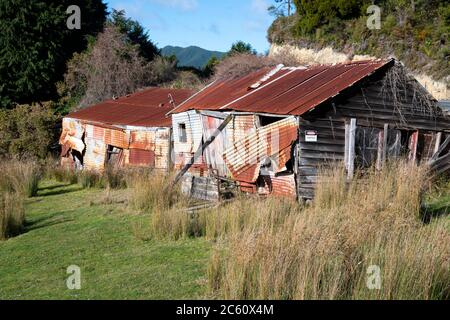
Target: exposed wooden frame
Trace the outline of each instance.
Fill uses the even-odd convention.
[[[357,120],[353,118],[352,117],[349,128],[348,141],[348,163],[347,167],[348,175],[347,174],[348,179],[353,179],[354,175],[355,165],[355,148],[356,136]]]

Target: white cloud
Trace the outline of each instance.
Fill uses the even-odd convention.
[[[196,0],[151,0],[158,3],[164,5],[174,8],[183,10],[184,11],[191,11],[197,8],[198,6],[198,1]]]

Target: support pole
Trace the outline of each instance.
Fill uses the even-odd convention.
[[[356,133],[356,129],[357,123],[356,119],[352,118],[351,121],[349,131],[349,140],[348,145],[349,149],[348,152],[348,179],[352,180],[354,176],[355,162],[355,151]]]

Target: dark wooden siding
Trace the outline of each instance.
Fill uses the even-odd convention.
[[[394,98],[388,94],[389,88],[383,88],[382,79],[368,79],[362,84],[350,89],[309,113],[301,117],[299,121],[299,131],[297,185],[300,198],[313,199],[315,185],[317,181],[318,169],[322,166],[326,166],[335,161],[342,161],[345,157],[345,124],[350,122],[351,118],[356,118],[358,127],[373,128],[377,133],[384,129],[385,124],[389,124],[388,149],[388,156],[393,154],[392,148],[395,147],[394,153],[398,154],[398,147],[393,140],[397,130],[408,131],[418,131],[423,135],[434,135],[438,132],[450,132],[450,119],[443,114],[437,107],[432,107],[433,112],[427,112],[418,101],[413,88],[418,88],[411,82],[406,85],[401,104],[396,103]],[[313,130],[318,132],[318,142],[305,142],[305,130]],[[430,99],[428,103],[435,104]]]

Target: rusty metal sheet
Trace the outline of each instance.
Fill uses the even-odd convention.
[[[283,176],[279,177],[272,177],[270,178],[272,186],[272,192],[271,194],[275,196],[283,196],[287,197],[296,198],[297,195],[296,190],[295,177],[292,173],[292,175]]]
[[[205,157],[206,162],[209,168],[211,169],[220,176],[224,177],[228,175],[228,170],[226,165],[222,156],[223,152],[228,148],[228,139],[227,126],[224,130],[223,129],[217,137],[214,140],[204,151]],[[223,123],[224,119],[221,119],[209,116],[202,116],[203,128],[203,141],[208,141],[216,131],[219,126]]]
[[[106,158],[106,146],[103,141],[89,138],[85,138],[86,147],[86,151],[83,160],[84,169],[96,171],[103,171],[105,166]]]
[[[140,166],[155,167],[155,155],[154,151],[141,150],[137,149],[130,149],[129,156],[129,164],[135,166]]]
[[[118,130],[108,129],[104,129],[104,140],[105,144],[120,148],[125,149],[129,148],[129,136],[126,132]]]
[[[191,90],[159,88],[150,88],[140,92],[113,100],[109,100],[85,109],[69,114],[69,118],[102,123],[112,125],[124,125],[150,127],[171,127],[171,119],[165,115],[173,109],[170,101],[169,94],[173,99],[175,104],[178,105],[195,93]]]
[[[129,148],[134,149],[150,150],[154,150],[155,149],[156,137],[156,132],[154,131],[134,131],[130,133],[130,143]]]
[[[232,175],[235,180],[253,183],[257,180],[261,166],[261,161],[273,156],[278,157],[280,151],[285,158],[283,151],[291,146],[292,142],[297,139],[297,133],[298,129],[295,117],[290,117],[258,129],[254,133],[235,143],[228,149],[224,152],[223,157]]]
[[[264,69],[238,79],[220,81],[211,85],[173,111],[175,113],[191,110],[230,110],[246,112],[279,114],[284,115],[301,115],[307,112],[368,76],[383,67],[393,62],[393,60],[369,60],[331,65],[321,65],[317,66],[292,68],[283,68],[272,74],[266,82],[254,89],[249,89],[252,82],[257,82],[259,77],[264,77],[268,70]]]
[[[236,142],[244,138],[250,134],[255,132],[256,128],[256,115],[236,115],[226,128],[227,132],[228,140],[228,145],[231,145]]]

